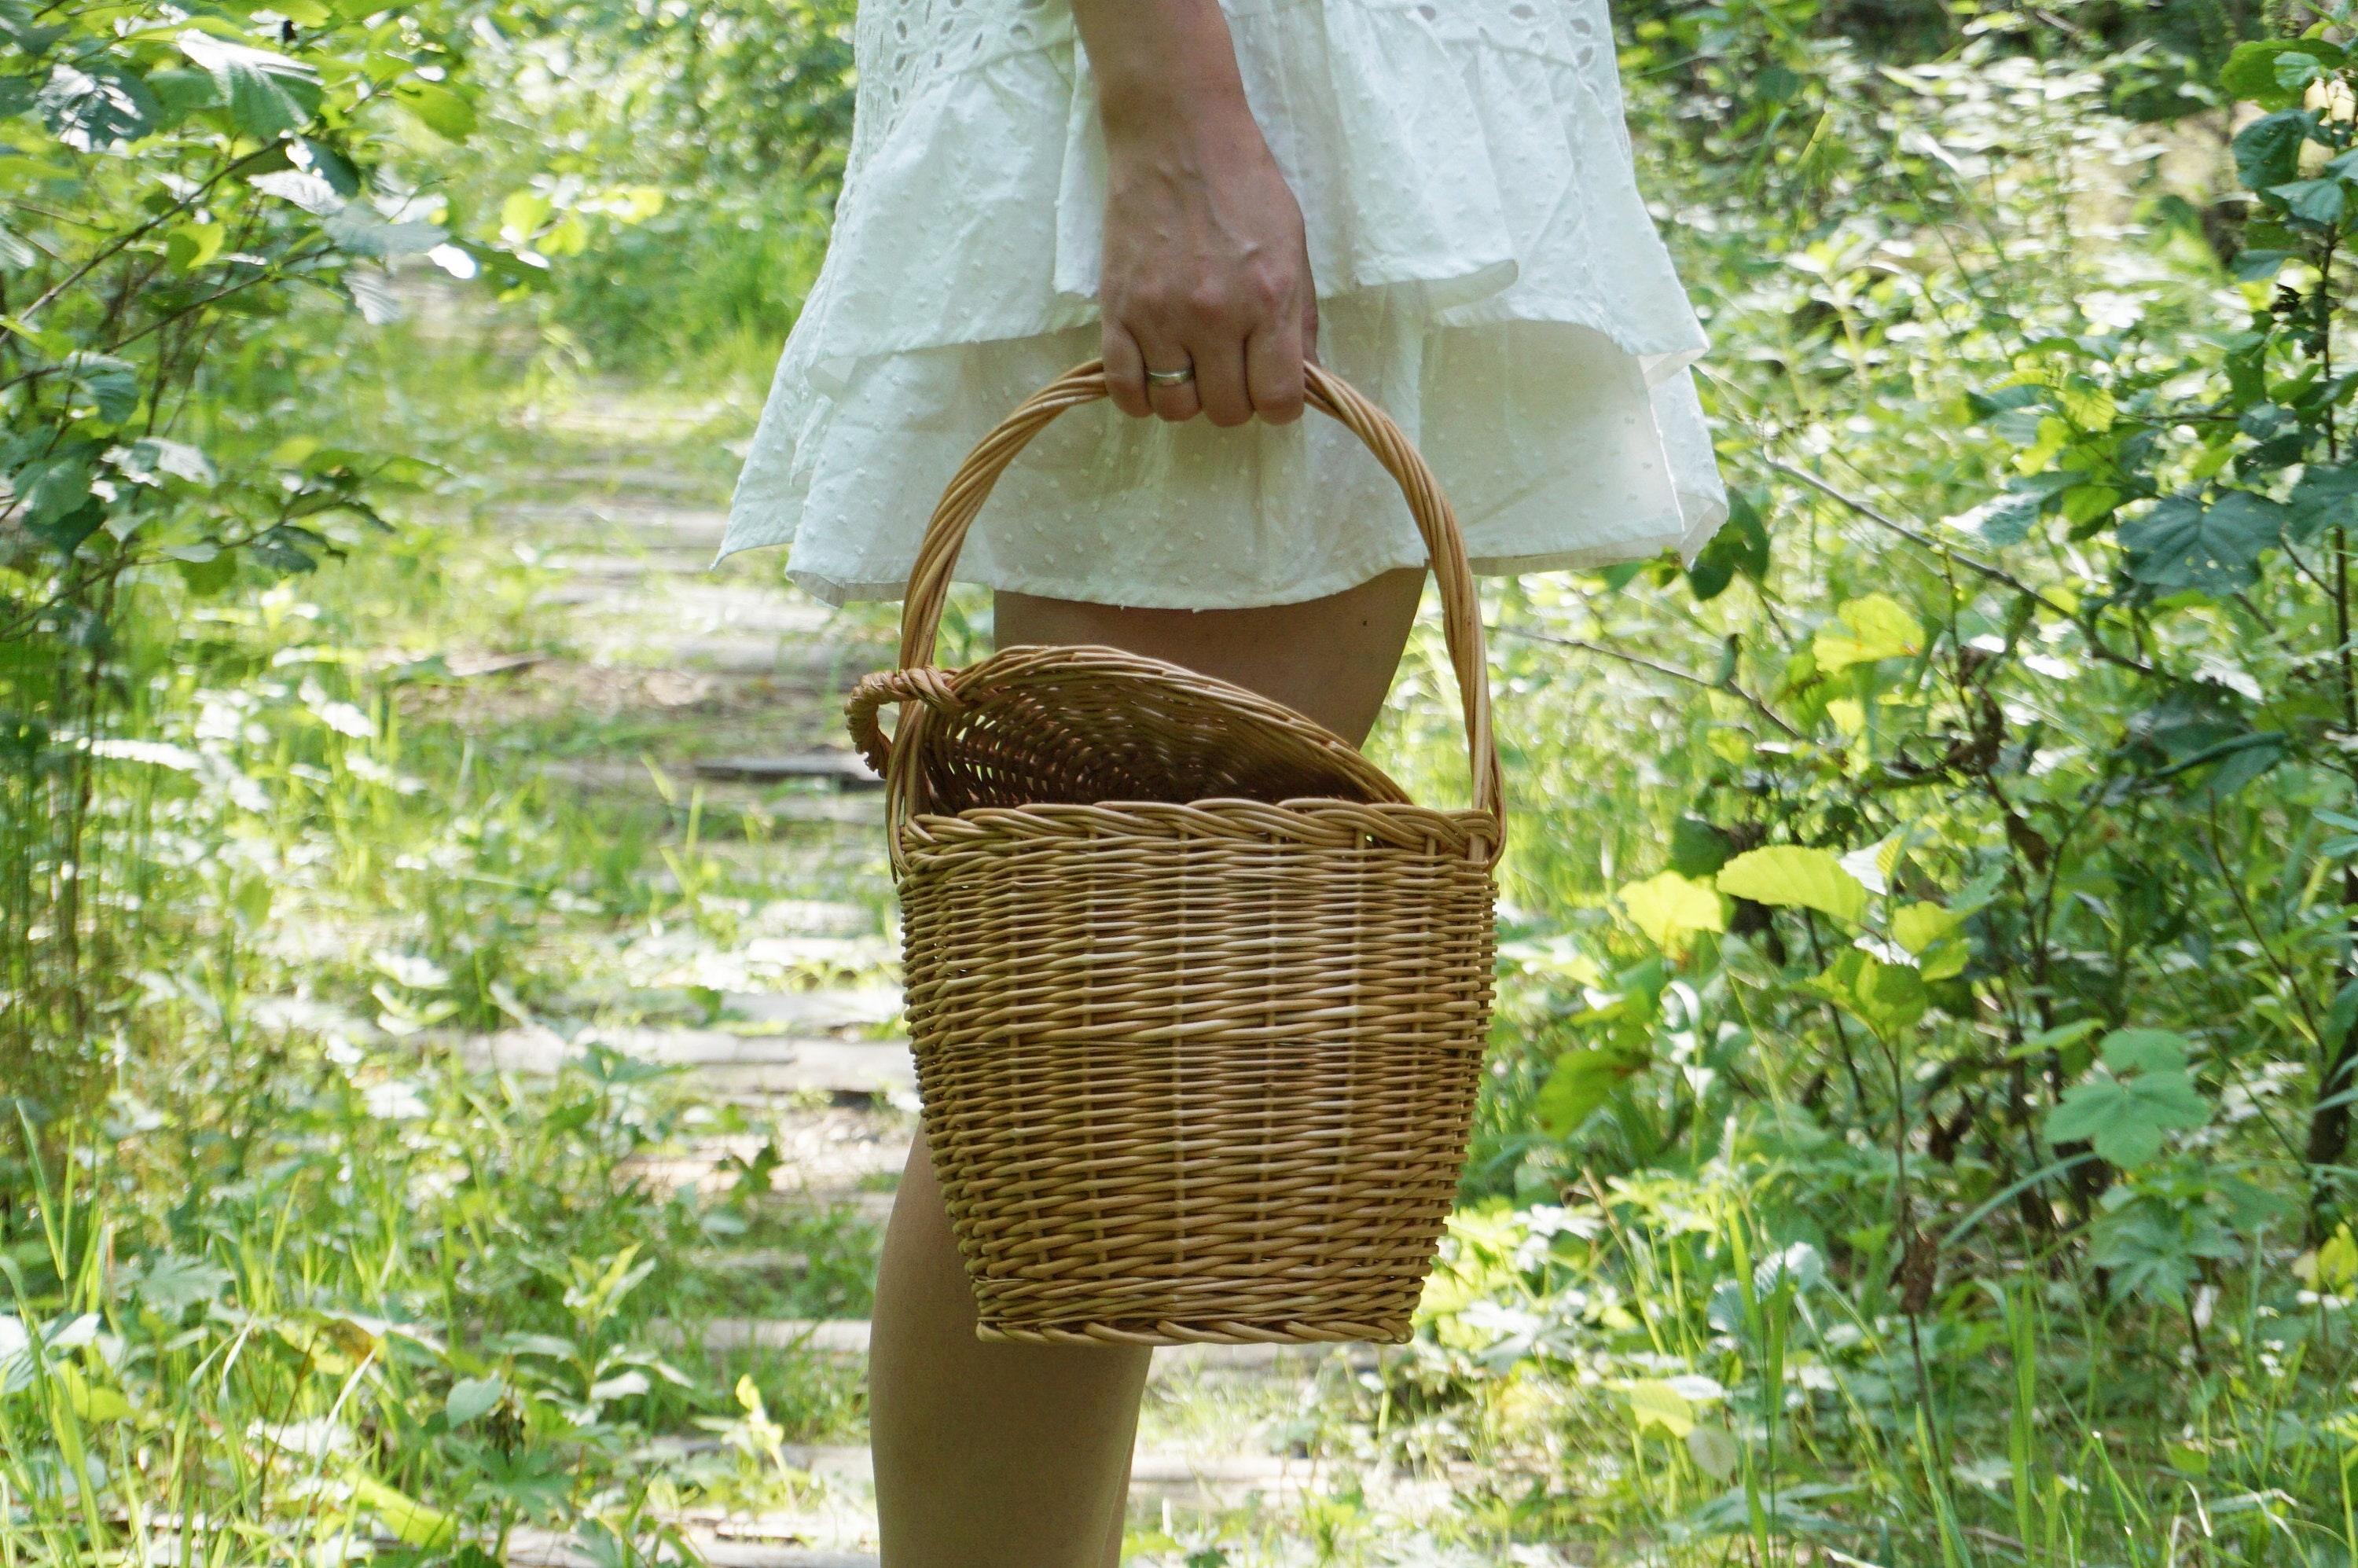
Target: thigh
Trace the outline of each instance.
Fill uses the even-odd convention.
[[[1425,575],[1420,568],[1389,572],[1342,593],[1300,603],[1235,610],[1195,611],[1124,608],[999,591],[994,598],[998,646],[1099,644],[1155,657],[1253,690],[1297,709],[1356,745],[1362,742],[1380,711],[1415,615]]]

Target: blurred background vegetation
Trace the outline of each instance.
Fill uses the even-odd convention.
[[[1136,1526],[1138,1562],[2353,1564],[2357,1424],[2358,634],[2352,626],[2349,302],[2358,123],[2348,7],[2297,1],[1629,0],[1616,16],[1643,182],[1717,346],[1703,373],[1736,511],[1704,557],[1492,586],[1492,658],[1514,806],[1492,1087],[1417,1345],[1368,1368],[1336,1362],[1255,1432],[1339,1478],[1310,1498]],[[448,1041],[526,1023],[577,1034],[709,1003],[719,983],[676,955],[739,953],[786,898],[891,914],[877,846],[687,801],[617,815],[558,788],[540,762],[666,741],[568,713],[488,727],[463,718],[456,655],[564,659],[563,571],[500,524],[556,464],[659,459],[719,496],[825,240],[854,89],[849,0],[426,4],[359,14],[325,0],[48,7],[0,0],[0,1563],[514,1562],[532,1528],[602,1563],[684,1550],[692,1511],[799,1508],[827,1488],[779,1444],[860,1436],[857,1376],[823,1357],[694,1350],[700,1320],[862,1316],[873,1231],[844,1213],[785,1217],[735,1186],[665,1189],[644,1162],[742,1119],[666,1072],[592,1044],[553,1079],[483,1073]],[[1425,798],[1463,789],[1444,660],[1423,629],[1376,746]],[[769,974],[781,988],[891,977],[878,939]],[[798,1261],[774,1280],[711,1261],[755,1244]],[[1372,1476],[1433,1482],[1405,1523]],[[810,849],[757,865],[714,838]]]

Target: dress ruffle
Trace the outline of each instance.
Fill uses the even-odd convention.
[[[1321,303],[1321,359],[1388,408],[1418,440],[1457,507],[1480,570],[1548,569],[1700,547],[1726,509],[1687,367],[1706,344],[1635,186],[1603,0],[1228,0],[1247,96],[1303,209]],[[1056,0],[868,0],[860,11],[859,122],[829,254],[787,347],[740,483],[724,552],[792,541],[791,575],[826,600],[899,597],[932,503],[973,441],[1022,396],[1095,350],[1105,162],[1087,63]],[[1405,509],[1347,436],[1313,417],[1286,429],[1166,427],[1098,409],[1065,416],[1005,478],[967,549],[961,578],[1055,597],[1208,609],[1314,598],[1423,557]]]

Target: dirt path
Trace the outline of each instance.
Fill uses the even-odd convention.
[[[533,461],[512,475],[485,516],[495,535],[535,566],[542,584],[522,614],[529,645],[457,655],[451,667],[469,677],[430,698],[439,718],[526,746],[545,777],[606,835],[645,845],[643,872],[654,884],[733,912],[726,935],[683,915],[658,968],[627,992],[629,1022],[568,1030],[541,1026],[445,1039],[474,1065],[544,1075],[594,1045],[678,1067],[700,1094],[735,1108],[737,1125],[634,1162],[632,1173],[662,1186],[727,1186],[768,1159],[769,1200],[782,1208],[881,1228],[914,1124],[914,1087],[895,980],[895,912],[882,850],[881,792],[842,739],[841,699],[861,673],[890,663],[892,608],[836,612],[791,589],[770,551],[708,568],[722,531],[732,460],[696,424],[614,396],[541,422]],[[1132,1486],[1133,1520],[1142,1527],[1291,1504],[1343,1476],[1297,1454],[1299,1413],[1316,1378],[1363,1376],[1375,1363],[1368,1349],[1199,1348],[1159,1355]],[[847,1444],[791,1451],[827,1501],[793,1513],[679,1518],[710,1562],[751,1568],[835,1568],[873,1563],[873,1519],[864,1449]],[[677,1325],[676,1338],[707,1350],[756,1350],[855,1372],[868,1344],[864,1320],[811,1321],[778,1314]],[[773,1249],[723,1248],[704,1266],[784,1279],[808,1260]],[[574,1548],[556,1539],[520,1541],[511,1562],[573,1562]],[[682,1454],[708,1441],[670,1440]]]

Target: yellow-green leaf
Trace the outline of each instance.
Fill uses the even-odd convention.
[[[59,1361],[50,1365],[49,1375],[58,1380],[74,1414],[81,1421],[95,1423],[129,1420],[135,1414],[133,1408],[121,1393],[111,1388],[92,1384],[70,1362]]]
[[[1909,953],[1920,956],[1962,924],[1962,916],[1934,903],[1920,902],[1906,905],[1891,916],[1893,938]]]
[[[429,1550],[444,1546],[457,1535],[456,1521],[446,1513],[418,1502],[405,1494],[366,1474],[355,1472],[350,1479],[355,1499],[372,1511],[395,1537],[410,1547]]]
[[[395,87],[395,96],[425,127],[444,139],[456,143],[465,141],[477,129],[477,115],[467,100],[449,88],[430,81],[408,81]]]
[[[1838,611],[1838,622],[1819,627],[1812,643],[1819,671],[1831,674],[1852,665],[1894,656],[1911,655],[1920,652],[1925,638],[1921,625],[1909,611],[1887,595],[1872,594],[1843,603]]]
[[[1708,883],[1693,881],[1674,871],[1665,871],[1653,878],[1626,884],[1617,895],[1632,922],[1659,947],[1671,948],[1680,937],[1696,932],[1717,932],[1725,929],[1719,895]]]
[[[1674,1438],[1684,1439],[1697,1425],[1692,1403],[1667,1382],[1649,1379],[1634,1382],[1627,1392],[1632,1411],[1640,1432],[1650,1426],[1660,1428]]]
[[[1715,880],[1720,892],[1766,904],[1812,908],[1842,920],[1855,922],[1864,911],[1868,891],[1857,879],[1843,869],[1837,858],[1826,850],[1793,846],[1769,846],[1737,856],[1720,871]]]

